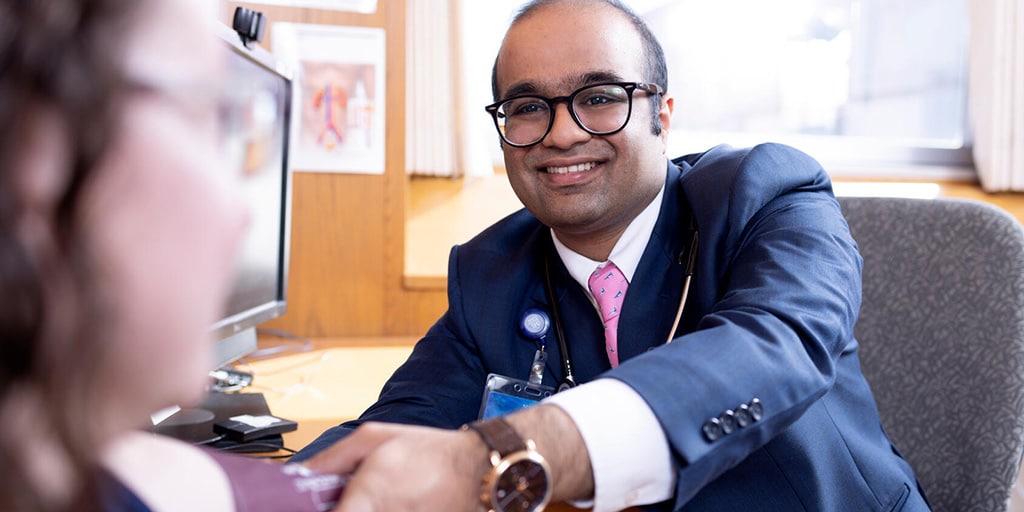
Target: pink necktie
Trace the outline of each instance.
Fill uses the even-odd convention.
[[[593,272],[589,280],[589,287],[597,303],[604,323],[606,342],[606,351],[612,367],[617,367],[619,363],[617,341],[617,330],[619,313],[628,287],[628,282],[614,263],[608,262],[605,266],[600,267]]]

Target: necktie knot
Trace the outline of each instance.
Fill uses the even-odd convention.
[[[605,327],[606,349],[612,367],[618,366],[617,328],[618,318],[627,288],[628,283],[619,268],[613,262],[608,262],[605,266],[599,267],[593,272],[588,281],[590,290],[598,306]]]

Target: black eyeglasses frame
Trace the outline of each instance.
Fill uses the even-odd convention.
[[[657,84],[642,82],[601,82],[586,85],[579,88],[568,95],[552,98],[548,98],[534,94],[522,94],[503,99],[484,107],[487,112],[491,114],[495,127],[503,143],[519,148],[529,147],[538,144],[546,138],[553,126],[555,115],[555,108],[557,103],[566,103],[567,109],[574,122],[583,130],[591,135],[604,136],[615,134],[627,126],[632,113],[633,92],[639,89],[653,95],[664,95],[664,90]],[[592,130],[583,125],[573,107],[573,101],[578,94],[590,88],[610,85],[619,86],[626,90],[628,100],[627,115],[621,126],[614,130],[602,132]],[[540,99],[547,104],[550,110],[548,125],[543,134],[536,141],[525,144],[514,143],[506,139],[499,123],[499,107],[507,102],[527,97]]]

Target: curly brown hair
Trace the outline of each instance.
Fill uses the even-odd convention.
[[[20,395],[29,389],[44,401],[48,424],[38,426],[52,431],[79,482],[75,509],[98,508],[95,489],[83,484],[94,477],[95,458],[92,434],[77,428],[89,410],[92,375],[103,355],[102,336],[96,328],[96,291],[90,279],[87,241],[82,240],[75,214],[84,184],[88,182],[111,141],[119,114],[117,99],[124,80],[121,52],[140,3],[136,0],[0,0],[0,116],[6,127],[0,135],[0,292],[5,307],[0,308],[0,418],[5,426]],[[28,248],[18,230],[30,206],[17,182],[28,161],[38,157],[34,136],[44,113],[55,120],[66,144],[62,186],[52,212],[46,212],[47,239],[41,247]],[[25,463],[33,455],[23,441],[0,429],[0,510],[48,510],[53,508],[29,474]]]

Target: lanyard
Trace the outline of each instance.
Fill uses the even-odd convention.
[[[562,358],[561,359],[562,372],[563,378],[556,390],[560,392],[576,386],[571,357],[568,346],[566,341],[557,301],[553,289],[551,280],[550,263],[550,257],[551,251],[547,250],[544,263],[545,289],[552,314],[556,338]]]
[[[556,338],[561,355],[562,379],[557,388],[558,392],[577,386],[574,374],[572,361],[561,318],[551,278],[551,255],[554,250],[552,241],[551,247],[546,251],[544,261],[544,286],[551,312]],[[691,211],[689,217],[690,221],[688,227],[689,241],[686,250],[680,252],[677,259],[677,264],[685,265],[685,269],[680,298],[674,320],[666,340],[666,344],[672,342],[688,297],[688,293],[694,272],[699,241],[699,232],[696,227],[696,221]]]

